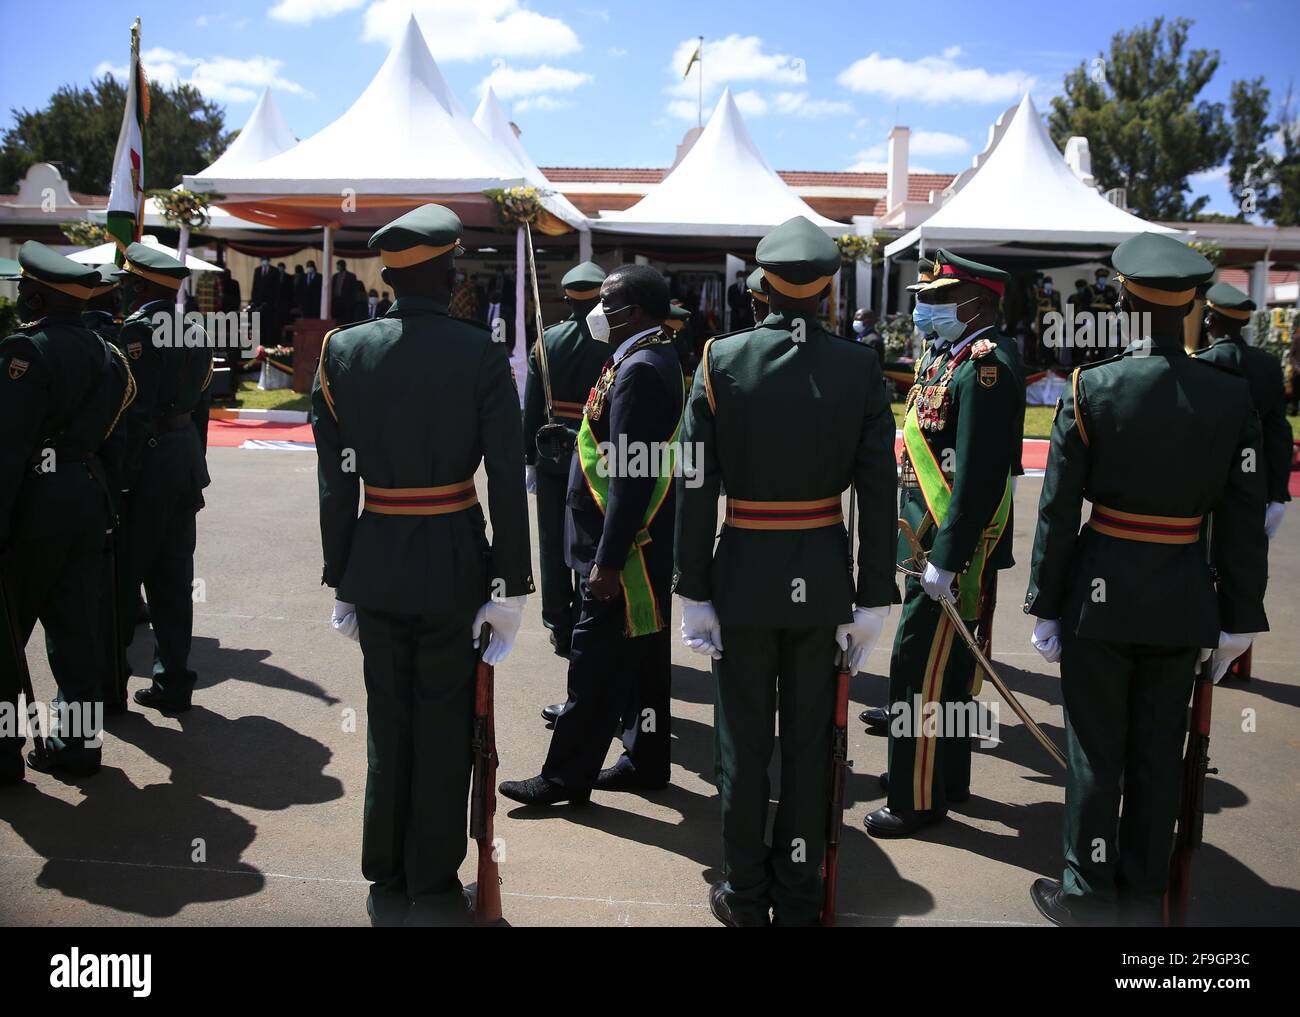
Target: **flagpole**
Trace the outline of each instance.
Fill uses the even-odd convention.
[[[702,35],[698,37],[698,55],[699,70],[698,87],[697,110],[697,128],[702,129],[702,100],[703,78],[703,52],[702,50],[704,38]]]

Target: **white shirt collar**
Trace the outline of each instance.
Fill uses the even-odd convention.
[[[621,344],[616,351],[613,359],[617,362],[621,360],[633,343],[641,338],[658,330],[659,326],[654,326],[630,337]]]

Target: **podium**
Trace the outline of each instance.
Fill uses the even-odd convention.
[[[288,329],[293,335],[294,358],[293,389],[300,393],[310,393],[319,360],[321,348],[325,334],[337,327],[336,323],[330,320],[299,318]]]

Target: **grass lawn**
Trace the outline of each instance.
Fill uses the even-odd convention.
[[[1031,406],[1026,408],[1024,437],[1029,438],[1049,438],[1055,408],[1044,406]],[[892,406],[897,428],[902,428],[904,404],[900,402],[894,402]]]
[[[266,391],[257,389],[255,380],[243,379],[240,383],[237,397],[233,404],[236,408],[293,410],[309,411],[311,403],[310,395],[298,393],[291,389],[285,389]]]

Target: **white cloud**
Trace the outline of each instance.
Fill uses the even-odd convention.
[[[1228,167],[1224,165],[1193,174],[1189,178],[1190,181],[1201,183],[1207,183],[1219,180],[1227,181]]]
[[[432,53],[439,61],[468,61],[491,56],[510,57],[557,57],[581,50],[581,45],[574,30],[561,19],[540,14],[522,7],[517,0],[376,0],[365,10],[363,39],[393,45],[400,37],[411,14],[415,14]]]
[[[741,82],[768,82],[780,84],[802,84],[806,82],[806,68],[802,59],[785,54],[764,52],[761,37],[732,34],[721,39],[705,41],[703,49],[703,66],[706,98],[719,92],[723,86]],[[674,81],[667,91],[672,95],[685,98],[696,96],[698,68],[693,68],[689,77],[682,77],[687,64],[699,43],[695,37],[680,42],[668,63],[668,70]]]
[[[796,116],[807,119],[817,119],[853,114],[851,103],[837,100],[810,99],[807,92],[786,91],[777,93],[773,98],[773,107],[777,113]]]
[[[593,81],[592,74],[554,67],[544,64],[528,69],[513,68],[498,60],[490,73],[477,85],[477,93],[481,96],[490,86],[503,102],[540,93],[568,92]]]
[[[572,108],[575,104],[572,99],[560,98],[547,94],[543,94],[522,99],[516,102],[513,107],[515,113],[522,113],[530,111],[547,112]]]
[[[769,105],[762,95],[751,89],[734,94],[734,99],[738,108],[743,115],[749,117],[759,117],[765,115],[769,109]]]
[[[242,59],[223,57],[191,57],[183,53],[159,47],[142,51],[140,59],[149,80],[163,86],[185,83],[194,86],[208,99],[224,102],[249,102],[255,100],[266,87],[298,95],[309,95],[302,86],[280,75],[282,61],[260,56]],[[94,70],[96,76],[108,73],[123,81],[127,76],[128,68],[103,61]]]
[[[909,144],[909,154],[940,156],[960,155],[969,151],[970,145],[963,137],[944,132],[919,130],[911,133]]]
[[[315,20],[329,18],[361,6],[366,0],[279,0],[268,12],[269,17],[277,20],[294,23],[309,23]]]
[[[960,54],[959,47],[950,47],[938,56],[927,56],[914,61],[872,54],[856,61],[838,75],[839,84],[855,92],[877,95],[898,100],[906,99],[926,103],[960,102],[982,104],[1009,102],[1034,89],[1037,83],[1033,76],[1018,70],[992,72],[979,68],[964,68],[957,65],[956,59]]]

